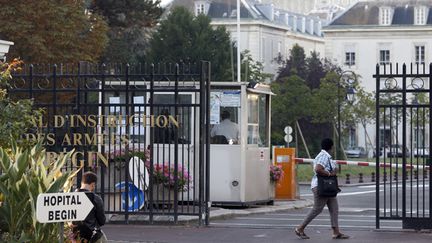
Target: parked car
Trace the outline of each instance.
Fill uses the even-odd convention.
[[[387,154],[387,157],[402,157],[403,155],[403,147],[402,145],[398,145],[394,144],[396,145],[391,145],[390,147],[386,147],[385,150]],[[407,156],[409,156],[409,152],[408,148],[405,148],[406,157]]]
[[[357,158],[364,157],[366,156],[366,152],[364,148],[362,147],[352,147],[345,150],[345,152],[347,157],[352,158]]]
[[[419,148],[414,148],[413,151],[414,157],[428,157],[429,155],[429,148],[427,147],[423,147]]]
[[[381,147],[379,151],[379,157],[382,157],[383,153],[383,148]],[[372,150],[373,154],[374,159],[376,156],[376,149],[374,146]]]

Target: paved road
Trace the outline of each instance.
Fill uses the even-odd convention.
[[[156,243],[169,242],[223,242],[230,243],[279,242],[302,242],[293,234],[293,228],[300,223],[310,208],[305,209],[289,210],[275,213],[259,214],[248,216],[241,216],[223,220],[211,220],[211,226],[202,228],[181,226],[171,227],[164,226],[110,225],[105,227],[109,239],[116,243],[126,239],[130,242],[152,242]],[[401,221],[381,221],[381,231],[375,231],[375,185],[367,186],[343,187],[343,192],[338,195],[340,206],[340,224],[344,232],[352,236],[347,242],[363,243],[368,242],[432,242],[432,233],[401,232]],[[330,222],[327,209],[307,227],[307,234],[313,239],[305,242],[335,242],[331,239]],[[312,198],[309,186],[300,186],[302,198]],[[390,192],[389,187],[382,186],[379,190]]]
[[[341,192],[338,196],[340,211],[340,216],[339,218],[341,227],[347,230],[374,230],[376,225],[375,214],[375,188],[372,184],[371,186],[343,187]],[[238,217],[228,220],[220,220],[212,221],[212,226],[221,227],[228,227],[281,228],[291,229],[299,224],[310,209],[309,207],[304,209],[292,210],[282,212],[251,216],[249,217]],[[315,229],[330,229],[330,223],[328,210],[326,207],[322,214],[313,221],[309,227]],[[402,228],[401,221],[381,221],[381,228],[394,230]],[[308,186],[301,186],[301,197],[312,199],[312,195]]]

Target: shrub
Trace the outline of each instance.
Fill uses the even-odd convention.
[[[74,172],[62,172],[62,168],[69,159],[72,152],[52,163],[45,166],[45,150],[40,143],[37,144],[31,148],[22,148],[18,147],[12,138],[12,145],[10,150],[8,151],[0,147],[0,171],[4,172],[0,176],[0,194],[2,194],[2,202],[0,208],[1,230],[1,236],[0,241],[5,242],[30,242],[34,243],[51,242],[58,242],[58,228],[57,224],[43,224],[36,221],[36,208],[37,196],[41,193],[53,193],[65,190],[69,191],[73,179],[78,171]]]

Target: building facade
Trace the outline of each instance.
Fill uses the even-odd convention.
[[[274,60],[280,55],[287,57],[294,44],[298,44],[304,48],[307,55],[314,50],[324,56],[324,41],[321,30],[322,26],[321,20],[316,17],[312,17],[287,11],[277,7],[273,4],[260,3],[260,1],[256,1],[242,0],[240,12],[241,22],[240,35],[240,50],[249,50],[254,60],[261,61],[264,65],[264,72],[271,74],[275,77],[277,75],[278,65]],[[213,26],[224,26],[229,31],[233,41],[237,41],[236,20],[236,0],[174,0],[168,9],[177,6],[183,6],[187,8],[196,15],[201,14],[205,14],[211,18]]]
[[[374,92],[376,88],[376,82],[373,77],[377,64],[388,67],[390,63],[408,63],[423,65],[428,69],[428,65],[432,60],[432,2],[425,0],[400,0],[398,1],[379,1],[359,2],[334,20],[323,29],[325,40],[325,56],[337,63],[345,70],[351,70],[358,74],[360,84],[367,92]],[[370,148],[376,146],[375,142],[376,135],[375,124],[369,124],[365,131],[360,124],[356,126],[355,132],[356,138],[352,139],[356,145]],[[385,136],[385,128],[380,128],[380,135]]]

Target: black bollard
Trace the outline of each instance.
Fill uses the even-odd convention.
[[[371,182],[375,182],[376,181],[375,178],[375,174],[373,171],[371,174]]]
[[[414,179],[418,179],[418,171],[416,170],[414,170]]]
[[[383,175],[383,181],[386,182],[387,180],[387,172],[384,172]]]
[[[425,168],[423,171],[423,178],[426,179],[428,178],[427,171]]]
[[[359,173],[359,183],[364,183],[363,177],[363,173]]]
[[[397,181],[398,179],[398,172],[396,171],[394,171],[394,176],[393,180]]]
[[[346,174],[346,184],[350,184],[350,174]]]
[[[406,174],[405,179],[408,180],[409,180],[409,172],[411,171],[407,170],[406,171],[405,176]]]

